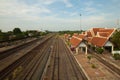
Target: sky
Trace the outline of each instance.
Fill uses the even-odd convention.
[[[15,27],[19,27],[20,29],[24,31],[27,30],[48,30],[52,31],[71,30],[86,30],[94,27],[113,28],[118,28],[118,26],[120,15],[120,0],[0,0],[0,29],[3,31],[10,31],[14,29]]]

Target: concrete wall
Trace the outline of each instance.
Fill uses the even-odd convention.
[[[120,51],[113,51],[112,54],[114,54],[119,53],[120,55]]]

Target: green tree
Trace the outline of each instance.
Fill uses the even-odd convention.
[[[16,39],[23,39],[25,37],[23,33],[19,34],[17,34],[16,37]]]
[[[67,34],[73,35],[75,33],[80,33],[85,31],[82,30],[78,31],[80,30],[72,31],[67,30],[65,31],[59,31],[60,36],[61,35],[66,33]]]
[[[7,34],[12,35],[13,35],[13,32],[12,31],[8,31]]]
[[[15,36],[16,41],[17,39],[21,39],[25,38],[25,36],[23,32],[22,32],[20,28],[15,28],[13,29],[13,33]]]
[[[0,41],[8,41],[9,39],[9,34],[5,33],[1,33],[0,36]]]
[[[113,43],[115,46],[115,48],[120,49],[120,31],[116,31],[113,35],[112,39],[111,39]]]
[[[22,32],[20,28],[15,28],[14,27],[13,32],[16,36],[16,34],[21,34]]]
[[[0,30],[0,33],[2,33],[2,30]]]

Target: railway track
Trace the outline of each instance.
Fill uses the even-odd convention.
[[[41,39],[42,38],[39,38],[29,42],[23,44],[10,49],[0,52],[0,60],[1,60],[8,57],[8,56],[13,55],[20,50],[21,50],[29,46],[30,46],[36,42],[40,41],[41,40],[42,41],[43,39],[43,41],[48,38],[48,37],[52,35],[51,33],[51,35],[47,35],[47,36]]]
[[[53,49],[51,53],[52,53],[51,58],[51,60],[47,69],[46,75],[45,75],[43,80],[45,79],[48,80],[88,80],[86,76],[84,74],[80,68],[78,64],[69,50],[63,41],[63,40],[58,37],[55,39],[55,44],[53,45]]]
[[[14,53],[25,48],[26,47],[31,45],[35,42],[39,41],[41,39],[37,39],[35,40],[34,40],[30,42],[23,44],[14,48],[13,48],[0,52],[0,60],[1,60],[11,55],[16,54]]]
[[[88,50],[93,53],[92,55],[99,61],[102,63],[108,68],[114,72],[119,75],[120,78],[120,69],[119,69],[113,65],[102,58],[97,54],[95,53],[91,50]]]
[[[59,72],[58,60],[59,56],[58,58],[58,52],[57,54],[58,50],[58,47],[56,38],[55,37],[53,44],[51,48],[51,50],[49,58],[49,62],[47,64],[49,65],[46,65],[46,68],[41,78],[41,80],[46,80],[44,79],[48,80],[46,79],[51,80],[59,80],[58,77],[59,77],[58,73],[59,75],[58,70]]]
[[[73,56],[70,52],[69,50],[63,41],[63,40],[58,37],[57,38],[53,38],[47,39],[41,44],[36,47],[22,57],[20,58],[12,64],[10,65],[0,72],[0,80],[6,80],[4,79],[13,80],[44,80],[44,79],[51,80],[87,80],[86,76],[84,74],[77,63]],[[21,69],[17,74],[16,71],[19,68],[21,68]],[[43,78],[43,74],[45,70],[46,70],[46,74],[45,72],[44,78]],[[47,69],[46,69],[46,65],[48,64]],[[51,45],[53,45],[52,49],[51,46]],[[49,60],[50,57],[50,62]]]
[[[93,54],[96,59],[98,60],[110,69],[114,72],[118,74],[120,78],[120,69],[119,69],[105,60],[102,59],[99,55],[95,54]]]
[[[40,47],[41,49],[44,44],[45,46],[45,43],[49,41],[49,37],[48,39],[44,39],[46,40],[44,41],[39,45],[26,54],[25,55],[14,62],[12,62],[14,63],[10,65],[4,69],[5,70],[0,71],[0,80],[8,79],[9,77],[9,80],[14,80],[16,78],[17,74],[18,73],[14,74],[14,73],[17,68],[20,67],[23,69],[31,62],[31,59],[32,61],[34,57],[38,55],[38,52],[37,52]],[[22,71],[23,71],[23,70],[22,69]],[[20,80],[21,80],[21,79],[20,78]]]
[[[54,52],[53,66],[52,77],[51,75],[52,80],[59,80],[59,45],[57,41],[57,40],[56,38],[56,42],[54,46],[54,50],[55,54]]]
[[[49,54],[50,56],[49,50],[50,52],[50,46],[52,42],[53,39],[51,40],[47,43],[47,46],[44,45],[40,50],[41,51],[37,54],[40,54],[36,56],[26,68],[21,74],[21,76],[20,74],[16,80],[40,80],[44,70],[46,64],[48,60]]]
[[[67,55],[71,65],[73,69],[74,74],[76,78],[75,80],[88,80],[81,68],[79,66],[77,62],[69,50],[61,38],[61,43],[62,41],[61,45],[63,42],[64,47],[66,51],[66,55]]]

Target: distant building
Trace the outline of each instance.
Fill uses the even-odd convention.
[[[70,39],[70,34],[64,34],[64,37],[66,41],[69,41]]]

